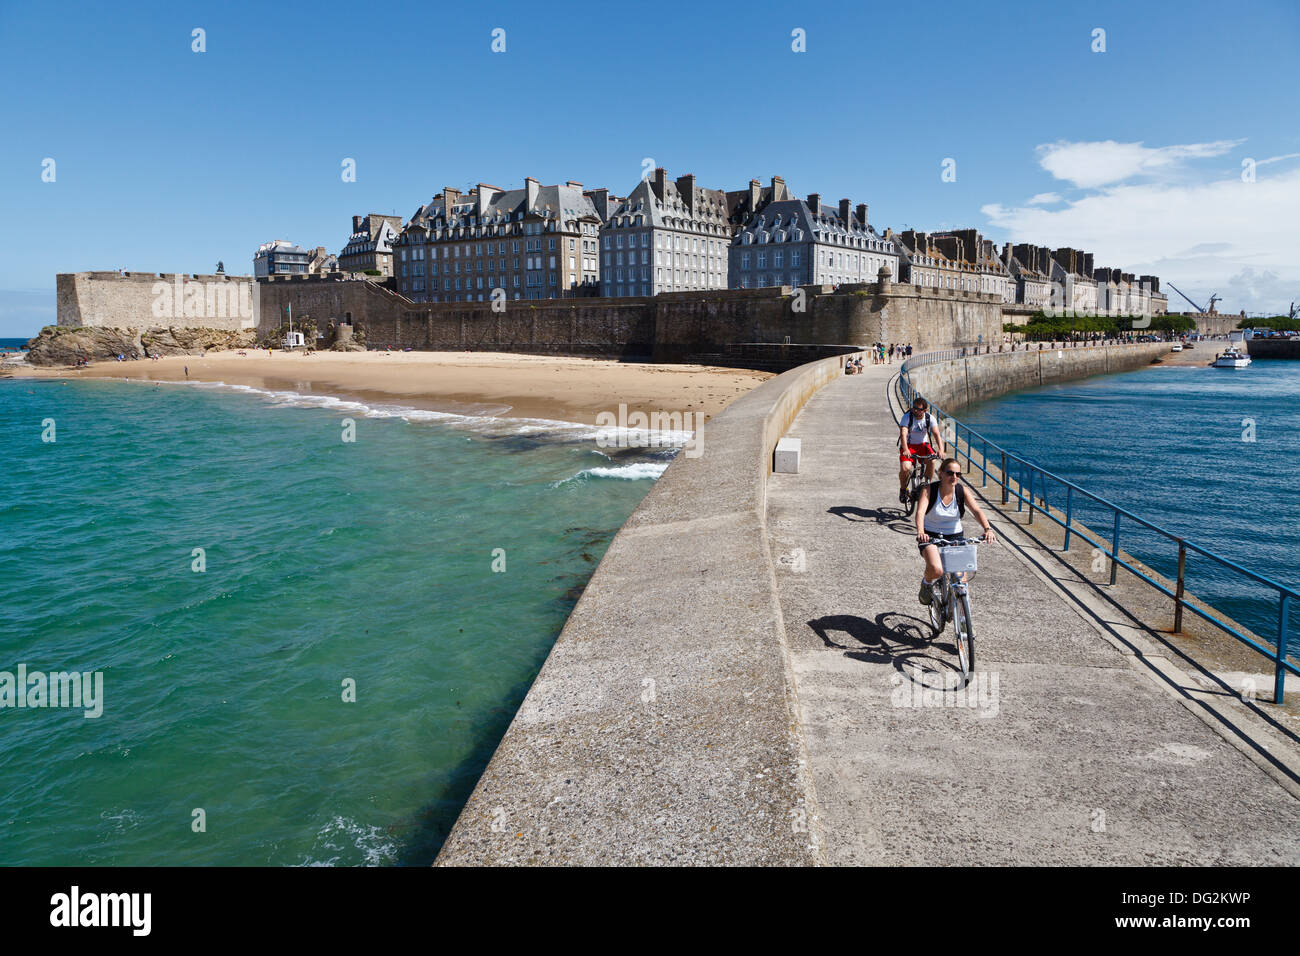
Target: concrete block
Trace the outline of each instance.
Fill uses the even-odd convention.
[[[783,437],[778,442],[775,449],[773,471],[777,473],[798,474],[801,455],[801,440],[797,438]]]

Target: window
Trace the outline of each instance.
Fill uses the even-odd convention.
[[[741,254],[741,270],[747,270],[750,268],[750,255],[747,251]]]
[[[783,252],[777,249],[773,254],[773,266],[779,269],[783,264]]]
[[[766,252],[760,251],[757,255],[757,266],[760,270],[766,268]],[[760,285],[764,284],[760,280]]]

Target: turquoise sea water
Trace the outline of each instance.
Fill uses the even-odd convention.
[[[1161,366],[1015,393],[964,409],[958,416],[984,436],[1165,529],[1289,587],[1300,589],[1300,495],[1295,474],[1300,455],[1300,361],[1256,361],[1246,369],[1235,370],[1188,366]],[[1205,558],[1188,553],[1187,590],[1273,641],[1278,631],[1279,607],[1276,592],[1223,570]],[[1177,573],[1177,548],[1131,522],[1121,522],[1121,546],[1169,577]],[[1076,501],[1076,515],[1096,532],[1109,536],[1114,518],[1096,507]],[[1064,507],[1064,489],[1048,484],[1049,504]],[[1293,607],[1290,617],[1294,641],[1300,608]],[[1300,647],[1291,645],[1290,656],[1300,655]]]
[[[591,429],[465,419],[300,396],[213,387],[96,381],[0,380],[0,452],[2,456],[0,670],[102,672],[103,714],[88,720],[81,710],[0,708],[0,864],[428,864],[432,859],[609,541],[649,488],[666,463],[663,453],[634,451],[613,461],[595,447]],[[355,442],[342,441],[345,417],[355,421]],[[206,815],[206,832],[193,832],[196,808]],[[345,681],[355,681],[355,703],[343,701]]]

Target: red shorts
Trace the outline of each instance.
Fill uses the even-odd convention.
[[[913,455],[934,455],[935,453],[932,446],[928,443],[919,444],[919,445],[909,443],[906,451],[900,452],[900,462],[910,462]]]

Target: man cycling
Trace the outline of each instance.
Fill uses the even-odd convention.
[[[961,471],[960,465],[955,458],[946,458],[940,469],[941,481],[922,488],[916,511],[917,543],[925,565],[918,599],[923,606],[931,603],[933,585],[943,574],[938,547],[930,542],[934,539],[957,540],[963,537],[962,518],[968,508],[983,529],[987,543],[995,543],[996,537],[987,518],[973,496],[966,495],[960,479]]]
[[[899,502],[907,505],[908,497],[907,485],[913,466],[913,455],[944,455],[943,439],[936,420],[928,411],[928,401],[918,396],[914,400],[911,410],[900,419],[900,466],[899,479],[900,483]],[[934,476],[935,462],[932,457],[926,463],[926,478],[929,482]]]

